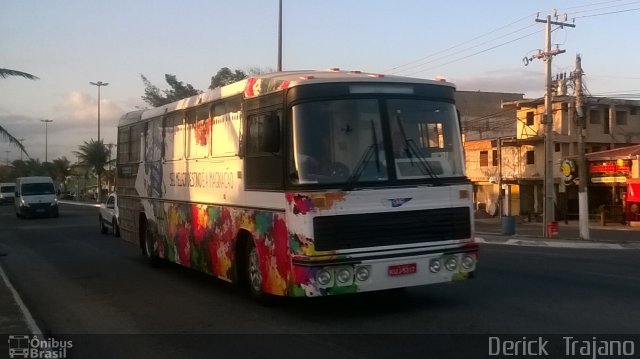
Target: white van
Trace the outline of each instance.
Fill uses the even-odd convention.
[[[0,204],[9,203],[14,203],[15,184],[16,183],[0,183]]]
[[[51,177],[38,176],[40,177],[20,177],[16,179],[15,196],[14,203],[16,215],[19,218],[31,216],[47,216],[58,217],[59,213],[58,208],[58,201],[54,183]]]

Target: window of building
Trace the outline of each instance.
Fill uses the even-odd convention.
[[[600,111],[595,109],[589,111],[589,123],[592,124],[601,124]]]
[[[558,143],[553,144],[555,145],[555,152],[560,152],[561,150],[561,145],[562,144]]]
[[[609,134],[610,132],[610,122],[609,111],[605,111],[604,114],[604,118],[603,133],[605,134]]]
[[[616,111],[616,125],[627,125],[627,112],[625,111]]]
[[[535,151],[531,150],[527,151],[526,152],[526,164],[528,165],[535,164]]]
[[[487,167],[488,165],[488,151],[480,151],[480,158],[479,156],[480,166],[483,167]]]
[[[638,114],[638,107],[631,107],[630,110],[630,115],[634,116]]]
[[[497,166],[499,165],[498,158],[498,151],[496,150],[492,150],[492,166]]]
[[[532,111],[530,111],[526,113],[526,125],[528,126],[530,126],[534,125],[534,112]]]

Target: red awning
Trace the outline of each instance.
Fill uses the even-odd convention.
[[[591,161],[605,159],[605,160],[620,159],[634,159],[638,156],[640,156],[640,145],[633,145],[614,149],[589,153],[585,155],[587,159]]]
[[[640,202],[640,179],[628,179],[627,184],[627,188],[626,201],[629,202]]]

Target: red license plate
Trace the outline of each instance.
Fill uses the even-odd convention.
[[[391,276],[396,276],[412,274],[417,272],[417,267],[416,263],[410,263],[408,264],[397,265],[389,266],[388,269],[388,275]]]

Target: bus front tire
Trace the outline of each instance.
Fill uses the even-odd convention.
[[[260,259],[255,245],[252,239],[248,239],[246,245],[244,264],[245,277],[244,279],[246,287],[251,297],[261,304],[266,305],[272,305],[274,302],[274,296],[264,292],[262,288],[262,273],[260,267]]]

